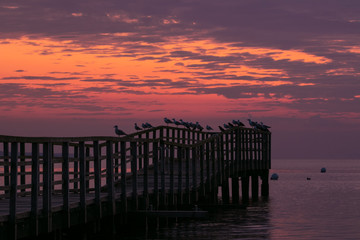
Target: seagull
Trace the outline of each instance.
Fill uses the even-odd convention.
[[[229,129],[230,127],[230,126],[224,123],[223,125],[225,129]]]
[[[226,130],[220,126],[218,126],[222,133],[223,132]]]
[[[228,125],[231,129],[232,128],[235,126],[229,122]]]
[[[239,120],[234,120],[232,121],[233,123],[234,124],[238,126],[241,127],[246,126]]]
[[[181,123],[173,118],[173,123],[177,126],[181,125]]]
[[[249,123],[249,125],[255,128],[256,128],[257,124],[257,122],[254,122],[250,119],[248,119]]]
[[[190,124],[188,122],[184,122],[181,118],[180,121],[179,119],[180,123],[188,129],[190,129]]]
[[[213,130],[211,126],[207,125],[206,128],[209,132],[210,131]]]
[[[125,132],[117,128],[119,127],[116,125],[114,126],[115,130],[115,134],[119,136],[123,135],[127,135]]]
[[[147,128],[153,128],[153,127],[150,123],[146,122],[145,124]]]
[[[164,121],[167,125],[174,122],[171,121],[171,120],[165,117],[164,120]]]
[[[137,124],[136,122],[134,128],[136,129],[134,130],[140,131],[138,130],[142,130],[142,128],[140,128]]]
[[[272,127],[263,124],[263,122],[260,122],[260,129],[264,131],[270,131],[267,129]]]
[[[204,128],[198,123],[200,122],[196,122],[196,128],[200,130],[201,132]]]

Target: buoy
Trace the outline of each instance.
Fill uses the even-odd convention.
[[[272,174],[270,179],[273,180],[278,180],[279,177],[277,173],[274,173]]]
[[[326,172],[326,168],[322,167],[324,168],[321,168],[321,173],[325,173]]]

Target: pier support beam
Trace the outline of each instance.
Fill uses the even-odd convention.
[[[233,177],[232,180],[232,203],[235,204],[239,204],[239,178],[237,177]]]
[[[267,197],[268,195],[269,197],[269,170],[265,170],[261,176],[262,183],[261,186],[261,196]]]
[[[259,186],[258,175],[252,175],[251,178],[251,184],[252,196],[252,200],[258,200],[259,190]]]
[[[249,176],[245,176],[247,175],[241,177],[242,191],[242,200],[243,202],[247,202],[249,199]]]
[[[229,179],[225,177],[224,178],[222,185],[222,200],[224,204],[228,204],[230,203],[229,188]]]

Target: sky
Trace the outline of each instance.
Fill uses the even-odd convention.
[[[117,125],[126,132],[133,132],[134,123],[150,122],[154,125],[164,125],[163,117],[181,119],[210,125],[214,128],[235,118],[247,123],[248,118],[272,126],[272,158],[351,158],[360,159],[360,1],[356,0],[223,0],[133,0],[129,1],[115,0],[96,1],[92,0],[62,1],[34,0],[0,0],[0,135],[37,136],[114,136],[113,126]]]

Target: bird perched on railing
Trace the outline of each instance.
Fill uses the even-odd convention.
[[[239,120],[233,120],[232,122],[233,124],[238,126],[241,127],[246,126]]]
[[[228,124],[229,128],[233,128],[235,126],[229,122]]]
[[[140,128],[137,124],[136,122],[134,126],[135,130],[140,131],[138,130],[142,130],[142,128]]]
[[[181,118],[179,121],[181,124],[182,125],[188,129],[190,129],[190,124],[188,122],[184,122]]]
[[[267,129],[271,128],[271,127],[264,124],[262,123],[264,122],[260,122],[260,126],[261,130],[266,131],[270,131]]]
[[[150,123],[146,122],[147,123],[142,123],[142,125],[143,129],[152,128],[153,127]]]
[[[228,124],[224,123],[223,125],[225,129],[229,129],[230,127]]]
[[[173,123],[177,126],[181,125],[181,122],[177,121],[174,117],[173,119]]]
[[[173,123],[171,120],[165,117],[164,120],[164,121],[167,125]]]
[[[115,134],[119,136],[126,135],[127,135],[125,132],[117,128],[119,127],[116,125],[114,126],[115,130]]]
[[[204,128],[198,123],[200,122],[196,122],[196,129],[199,129],[197,130],[202,131]]]
[[[257,122],[253,122],[251,119],[248,119],[249,125],[252,127],[256,128],[257,124]]]
[[[226,130],[220,126],[218,126],[221,132],[225,132]]]
[[[206,129],[209,131],[213,130],[213,128],[211,126],[207,125],[206,124]]]

